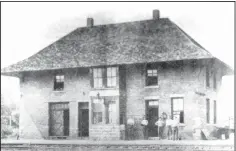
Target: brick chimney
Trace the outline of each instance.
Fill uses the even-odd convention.
[[[158,10],[153,10],[153,20],[158,20],[160,17],[160,11]]]
[[[94,23],[94,22],[93,18],[87,18],[87,27],[93,27]]]

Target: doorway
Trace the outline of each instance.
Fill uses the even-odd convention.
[[[159,111],[158,100],[147,100],[146,103],[146,118],[148,121],[147,129],[148,137],[158,137],[158,128],[155,124],[155,123],[158,119],[159,115],[158,116],[159,112],[158,114]]]
[[[69,103],[50,103],[49,106],[50,117],[49,118],[49,135],[51,136],[60,138],[61,137],[69,136]]]
[[[81,137],[88,137],[89,135],[89,115],[88,102],[80,102],[79,105],[79,113],[78,111],[79,116],[77,117],[79,117],[78,122],[78,136]]]

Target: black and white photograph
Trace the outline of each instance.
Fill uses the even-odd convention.
[[[235,126],[234,121],[234,9],[234,2],[2,2],[1,7],[1,151],[8,151],[130,151],[141,150],[176,151],[234,151]]]

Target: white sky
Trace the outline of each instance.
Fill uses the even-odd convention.
[[[57,3],[53,2],[39,3],[16,3],[10,2],[12,3],[1,3],[1,66],[4,67],[24,59],[34,54],[58,39],[75,29],[75,28],[85,26],[87,17],[94,17],[95,25],[122,22],[151,19],[152,17],[152,9],[160,9],[161,17],[168,17],[178,25],[195,40],[214,55],[232,67],[234,67],[234,3],[218,2],[205,2],[201,3],[197,2],[177,2],[173,3],[167,2],[132,3],[117,3],[113,2],[99,3]],[[225,92],[227,96],[233,96],[233,92],[229,94]],[[228,83],[232,83],[233,79],[231,76]],[[4,87],[9,87],[6,81]]]

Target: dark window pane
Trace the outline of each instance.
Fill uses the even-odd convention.
[[[158,78],[156,77],[147,77],[147,86],[158,85]]]
[[[183,123],[184,123],[184,112],[182,111],[180,111],[180,121],[178,122]]]
[[[54,90],[63,90],[64,88],[64,75],[56,75],[54,78]]]

